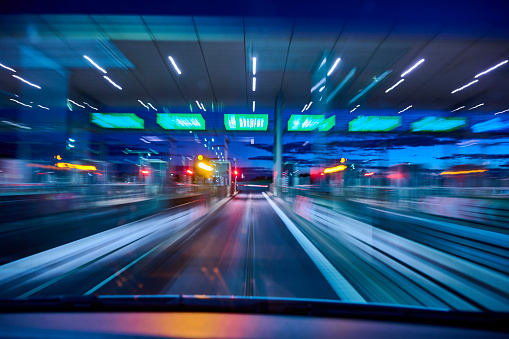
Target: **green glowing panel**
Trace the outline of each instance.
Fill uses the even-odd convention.
[[[292,115],[288,121],[288,131],[311,131],[319,127],[323,123],[324,119],[324,115]]]
[[[444,132],[456,130],[466,126],[467,124],[467,118],[461,117],[450,117],[446,118],[442,117],[427,117],[414,122],[411,125],[411,132]]]
[[[91,113],[90,119],[92,123],[104,128],[113,128],[136,129],[144,129],[144,120],[140,118],[134,113]]]
[[[335,121],[336,116],[332,116],[328,118],[323,120],[323,121],[319,127],[319,131],[328,131],[334,127],[336,119]]]
[[[194,114],[172,113],[158,113],[157,116],[157,122],[161,127],[165,129],[178,130],[205,130],[205,121],[201,114]]]
[[[383,132],[390,131],[400,126],[401,126],[401,117],[397,116],[358,116],[357,118],[349,122],[349,131],[356,132]]]
[[[268,127],[268,114],[224,114],[224,122],[226,130],[249,131],[266,131]]]

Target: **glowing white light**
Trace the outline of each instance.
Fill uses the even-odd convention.
[[[411,105],[406,108],[398,112],[398,114],[399,114],[411,108],[413,106]]]
[[[492,67],[491,68],[476,75],[474,78],[477,78],[497,68],[503,65],[509,61],[507,60],[504,61]]]
[[[202,102],[201,104],[201,110],[202,108],[205,112],[206,110],[204,106]]]
[[[147,109],[148,109],[150,108],[146,105],[140,100],[137,101]]]
[[[99,110],[98,109],[92,106],[86,102],[83,102],[84,104],[91,108],[95,110]]]
[[[32,129],[31,127],[22,125],[8,121],[2,121],[3,123],[17,127],[25,129]]]
[[[121,90],[122,90],[122,87],[121,87],[114,82],[108,77],[107,76],[103,76],[105,79],[109,81],[112,85]]]
[[[357,108],[356,106],[355,108],[353,108],[350,112],[350,113],[354,112]]]
[[[84,55],[83,57],[86,59],[91,63],[98,69],[105,74],[108,72],[102,68],[97,64],[90,58],[88,56]]]
[[[41,105],[36,105],[39,107],[44,109],[49,110],[49,108]]]
[[[169,60],[170,60],[173,66],[179,75],[181,74],[181,72],[173,58],[170,56],[169,55]]]
[[[476,108],[484,105],[484,103],[480,103],[482,104],[479,104],[475,106],[468,109],[468,110],[472,110]]]
[[[41,87],[26,80],[16,75],[11,75],[14,77],[29,85],[39,89],[41,89]]]
[[[306,110],[308,110],[311,106],[313,104],[312,100],[307,106]]]
[[[325,86],[322,86],[319,90],[319,92],[322,92],[325,88]]]
[[[325,78],[322,78],[316,85],[311,88],[311,92],[315,91],[315,90],[323,84],[326,80]]]
[[[255,111],[255,101],[253,101],[253,106],[252,109],[254,113]]]
[[[28,107],[32,107],[32,106],[21,102],[17,100],[10,98],[12,99],[8,99],[15,102],[21,105]]]
[[[11,68],[0,63],[0,67],[2,67],[10,71],[15,72],[17,72],[15,70]]]
[[[200,104],[196,99],[195,101],[199,109],[202,109]]]
[[[417,67],[423,62],[426,60],[424,59],[422,59],[420,60],[409,69],[401,74],[401,77],[403,77],[409,73]]]
[[[212,138],[212,142],[214,142],[214,138]]]
[[[337,58],[333,65],[327,74],[327,76],[331,76],[330,75],[334,70],[341,59],[339,58]]]
[[[158,110],[150,103],[148,103],[149,106],[156,111]]]
[[[306,104],[302,110],[301,112],[304,112],[307,108],[308,104]]]
[[[494,114],[495,115],[504,113],[509,111],[509,109],[507,109],[502,111],[501,111]]]
[[[387,93],[393,89],[405,80],[403,79],[400,80],[395,84],[391,87],[386,90],[385,93]]]
[[[145,138],[140,138],[140,140],[146,143],[150,143],[150,142],[144,139]]]
[[[480,80],[475,80],[451,92],[451,94],[453,94],[464,89],[465,88],[479,81]]]
[[[256,57],[253,57],[253,75],[256,75],[256,69],[257,67],[256,68],[257,64],[256,65],[257,60]]]
[[[75,142],[75,140],[71,138],[67,139],[71,142]]]
[[[252,90],[255,91],[256,89],[256,77],[253,77],[253,79]]]
[[[324,58],[321,63],[318,69],[320,69],[325,63],[327,59],[325,58]]]
[[[74,101],[69,99],[67,99],[68,101],[77,106],[83,108],[85,108],[85,106],[81,105]]]
[[[466,106],[463,106],[459,107],[451,111],[452,112],[454,112],[459,110],[465,107]]]

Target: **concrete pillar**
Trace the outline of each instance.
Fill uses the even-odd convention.
[[[283,101],[282,93],[279,93],[275,103],[274,116],[275,123],[274,130],[274,145],[273,152],[274,156],[273,175],[273,193],[277,196],[280,192],[280,187],[282,183],[282,141],[283,127],[282,123]]]

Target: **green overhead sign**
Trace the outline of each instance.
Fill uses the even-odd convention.
[[[288,131],[312,131],[318,128],[320,132],[321,131],[327,131],[335,126],[335,116],[325,119],[324,115],[291,115],[288,121]]]
[[[173,113],[157,113],[157,122],[161,127],[165,129],[178,130],[205,130],[205,121],[201,114],[195,114]]]
[[[467,126],[467,119],[463,117],[447,117],[449,118],[441,117],[427,117],[414,122],[411,125],[411,132],[444,132],[451,131]]]
[[[90,120],[92,123],[104,128],[109,128],[132,129],[144,129],[144,120],[140,118],[134,113],[91,113]]]
[[[249,131],[266,131],[268,127],[268,114],[224,114],[224,122],[226,130]]]
[[[356,132],[383,132],[390,131],[400,126],[401,126],[401,117],[397,116],[358,116],[357,118],[349,122],[349,131]]]

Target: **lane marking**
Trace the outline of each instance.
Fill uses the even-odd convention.
[[[268,196],[265,192],[262,192],[265,198],[298,242],[314,263],[338,296],[344,301],[349,301],[353,302],[366,303],[366,301],[355,289],[334,267],[330,262],[311,242],[284,213]]]

